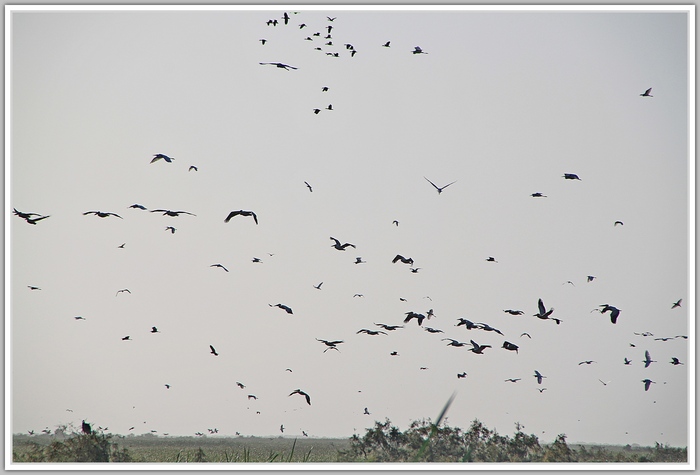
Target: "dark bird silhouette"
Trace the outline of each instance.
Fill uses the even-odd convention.
[[[328,17],[327,15],[327,20],[330,22],[334,21],[337,17]]]
[[[532,193],[531,196],[534,197],[546,197],[548,196],[544,195],[540,192],[535,192],[537,193]]]
[[[358,331],[357,330],[356,334],[363,333],[374,336],[375,335],[382,334],[387,335],[387,333],[381,330],[377,331],[366,329],[362,329]]]
[[[404,326],[400,325],[391,325],[380,323],[373,323],[376,325],[388,331],[392,331],[396,330],[400,328],[404,328]]]
[[[566,173],[562,176],[566,179],[571,180],[579,180],[580,182],[580,179],[577,174]]]
[[[256,257],[252,257],[254,258],[251,261],[254,263],[262,263],[264,262],[260,259]]]
[[[538,301],[538,313],[533,315],[540,319],[549,319],[550,314],[551,315],[554,310],[554,308],[549,308],[551,309],[547,310],[541,298]]]
[[[288,71],[291,69],[297,69],[299,68],[295,67],[281,63],[275,62],[268,62],[266,63],[264,62],[259,63],[262,65],[274,65],[278,68],[284,69]]]
[[[186,214],[194,216],[197,216],[194,214],[189,212],[183,211],[175,211],[160,209],[155,209],[157,210],[152,210],[149,212],[162,212],[164,216],[167,215],[167,216],[176,217],[180,215],[181,214]]]
[[[84,212],[83,215],[94,214],[100,218],[104,218],[110,216],[115,216],[121,219],[123,219],[122,217],[117,214],[109,212],[93,211],[87,211],[89,212]]]
[[[244,389],[246,386],[242,383],[237,381],[236,384],[240,389]]]
[[[362,294],[357,293],[352,296],[354,297],[364,297],[364,295]]]
[[[210,265],[210,267],[219,267],[223,269],[224,271],[229,272],[229,271],[226,267],[219,263],[215,264]]]
[[[679,307],[681,307],[681,303],[683,299],[682,298],[680,299],[674,303],[673,304],[671,308],[673,309]]]
[[[304,181],[305,185],[306,185],[310,192],[313,192],[313,190],[311,186],[308,182]]]
[[[274,305],[270,304],[267,304],[271,307],[277,307],[284,310],[289,314],[293,314],[293,312],[291,308],[285,305],[279,303]]]
[[[415,46],[413,51],[411,52],[414,54],[428,54],[428,53],[423,51],[420,46]]]
[[[125,288],[125,289],[118,290],[115,295],[116,296],[120,294],[118,293],[127,292],[130,294],[131,294],[131,291],[130,290]]]
[[[168,226],[164,229],[167,231],[171,231],[171,234],[174,234],[176,230],[177,229],[172,226]]]
[[[393,220],[392,223],[393,224],[397,226],[398,228],[399,224],[399,221],[397,220]]]
[[[364,410],[363,414],[366,415],[371,415],[370,412],[369,412],[367,407],[365,407]]]
[[[471,351],[475,353],[476,354],[483,354],[484,349],[489,348],[491,348],[491,345],[481,345],[477,344],[474,340],[470,340],[470,344],[471,343],[473,347],[468,350]]]
[[[671,359],[670,364],[674,365],[683,365],[683,363],[679,361],[680,360],[676,357],[672,357],[672,361]]]
[[[542,379],[547,377],[545,376],[544,376],[537,370],[535,370],[535,372],[534,376],[537,380],[538,384],[542,384]]]
[[[285,427],[284,429],[283,423],[280,427],[280,430],[283,434]]]
[[[390,41],[387,41],[386,43],[381,46],[385,47],[390,47]]]
[[[645,391],[648,391],[652,383],[655,384],[655,382],[647,378],[641,381],[644,383],[644,387]]]
[[[320,282],[318,285],[312,286],[316,289],[321,290],[321,286],[323,283],[324,282]]]
[[[503,310],[504,312],[515,316],[519,315],[523,315],[524,313],[523,311],[519,310],[505,309],[507,310]]]
[[[169,384],[165,384],[163,385],[167,388],[165,389],[170,389],[171,385]]]
[[[450,342],[446,346],[463,347],[467,345],[468,344],[457,340],[449,338],[444,338],[440,341],[448,341]]]
[[[308,405],[312,405],[311,404],[310,396],[306,393],[303,391],[299,389],[295,389],[295,390],[291,392],[288,396],[288,397],[293,395],[295,394],[299,394],[305,397],[306,401]]]
[[[158,329],[156,328],[158,327],[152,326],[152,328],[150,332],[153,333],[159,333]]]
[[[166,162],[170,163],[175,159],[164,154],[159,154],[161,153],[158,154],[154,154],[154,158],[152,159],[150,163],[153,163],[161,159],[165,160]]]
[[[444,333],[442,330],[429,327],[424,327],[424,330],[430,333]]]
[[[396,263],[396,262],[400,261],[407,264],[413,265],[414,262],[412,258],[406,258],[401,255],[398,254],[393,258],[392,263]]]
[[[614,226],[620,225],[624,225],[624,223],[623,222],[618,220],[619,221],[615,221],[614,224]]]
[[[92,433],[91,425],[84,420],[82,420],[82,431],[84,434],[88,434],[88,435]]]
[[[302,429],[302,434],[304,437],[308,437],[308,434],[303,430]]]
[[[118,246],[118,248],[123,249],[125,248],[125,244],[127,243],[122,243],[122,244]]]
[[[325,86],[323,87],[322,88],[322,92],[326,92],[330,89],[329,88]]]
[[[604,382],[603,380],[599,379],[598,379],[604,386],[608,386],[606,385],[610,383],[608,382]]]
[[[353,244],[349,243],[345,243],[341,245],[339,241],[336,239],[332,237],[329,238],[335,243],[331,246],[338,250],[344,251],[347,247],[351,247],[355,248],[357,247]]]
[[[522,379],[520,378],[509,378],[503,381],[508,382],[512,382],[514,383]]]
[[[278,20],[276,19],[273,19],[269,20],[265,23],[269,26],[272,25],[274,27],[276,27],[278,23]]]
[[[648,88],[644,93],[640,94],[640,96],[647,97],[654,97],[651,94],[652,88]]]
[[[596,362],[592,360],[588,360],[580,362],[579,361],[578,365],[582,365],[584,364],[589,365]]]
[[[626,365],[630,365],[632,361],[625,357],[624,360],[624,364]]]
[[[483,323],[477,322],[476,325],[480,325],[480,329],[484,330],[485,331],[493,331],[503,336],[503,333],[499,330],[485,323]]]
[[[239,210],[237,211],[231,211],[225,219],[224,222],[227,223],[234,217],[237,216],[252,216],[257,226],[258,220],[256,215],[253,211],[249,211]]]
[[[321,342],[328,347],[324,350],[324,353],[329,350],[332,349],[339,351],[337,347],[338,344],[344,343],[344,341],[340,340],[330,341],[316,338],[316,340]]]
[[[537,388],[537,390],[541,393],[542,393],[546,390],[548,389],[546,388]]]
[[[219,356],[219,355],[215,349],[212,345],[209,345],[210,351],[210,353],[214,355],[215,356]]]
[[[418,271],[422,268],[415,268],[411,267],[409,270],[413,273],[418,273]]]
[[[126,336],[121,338],[121,340],[125,341],[129,341],[131,340],[129,335]]]
[[[263,46],[264,45],[266,45],[264,44],[268,41],[265,39],[261,39],[259,40]]]
[[[609,311],[610,311],[610,316],[612,324],[616,324],[618,317],[620,313],[620,310],[613,306],[611,306],[607,304],[602,304],[604,305],[600,305],[600,307],[604,307],[599,311],[603,314]]]
[[[353,263],[356,264],[366,263],[366,261],[363,261],[361,257],[356,257],[356,261]]]
[[[286,11],[284,13],[282,18],[283,20],[285,25],[287,25],[289,21],[290,18]]]
[[[27,287],[31,290],[33,291],[34,290],[41,290],[41,288],[34,286],[28,285]]]
[[[192,165],[188,168],[188,172],[191,171],[198,171],[198,168],[196,166]]]
[[[590,275],[588,275],[587,278],[587,282],[591,282],[597,277]]]
[[[467,330],[477,329],[480,327],[469,320],[463,318],[459,318],[458,320],[458,324],[455,326],[459,326],[463,325],[465,326]]]
[[[520,337],[526,336],[531,339],[531,335],[530,337],[529,333],[525,332],[521,334]]]
[[[462,379],[467,377],[467,373],[465,372],[461,372],[463,373],[458,373],[457,376],[458,379]]]
[[[642,362],[645,364],[645,368],[649,367],[651,363],[656,362],[658,362],[656,360],[652,360],[650,356],[650,354],[648,350],[645,350],[645,358]]]
[[[127,208],[132,208],[137,209],[146,210],[148,209],[144,206],[139,204],[134,204],[130,206]]]
[[[333,110],[333,108],[332,104],[329,104],[326,108],[326,110]]]
[[[486,261],[491,262],[496,262],[497,264],[498,260],[497,262],[494,257],[488,256],[490,257],[486,258]]]
[[[74,316],[74,319],[79,320],[85,320],[85,318],[81,316]]]
[[[505,350],[515,351],[517,355],[519,347],[516,345],[507,341],[504,341],[502,348],[507,349]]]
[[[313,111],[315,114],[319,114],[321,110],[322,109],[314,108]]]
[[[439,187],[436,185],[426,177],[423,177],[437,190],[438,194],[441,194],[443,190],[452,184],[456,182],[456,180],[441,187]]]
[[[21,212],[13,208],[13,213],[23,219],[30,224],[37,225],[35,224],[39,221],[47,218],[51,216],[42,216],[36,213],[27,213]],[[32,216],[37,216],[37,218],[32,218]]]
[[[411,311],[404,313],[407,315],[404,320],[403,322],[406,323],[410,322],[413,318],[417,319],[418,325],[421,326],[423,321],[426,317],[425,315]]]
[[[248,400],[252,400],[250,399],[256,400],[258,399],[257,396],[253,395],[254,394],[250,394],[247,396]]]

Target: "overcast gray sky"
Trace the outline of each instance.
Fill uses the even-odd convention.
[[[465,428],[476,418],[502,434],[513,434],[516,421],[546,442],[563,432],[571,442],[687,445],[694,381],[690,239],[694,226],[689,197],[694,188],[689,157],[690,18],[684,10],[629,11],[394,10],[310,6],[289,11],[289,25],[282,23],[283,8],[186,11],[13,10],[10,23],[11,139],[7,209],[51,216],[33,225],[9,216],[10,422],[14,434],[86,419],[115,433],[190,435],[216,426],[220,435],[278,435],[282,423],[288,435],[347,437],[387,418],[404,430],[412,420],[436,417],[451,394],[457,392],[447,423]],[[361,329],[381,330],[375,323],[402,325],[406,312],[428,313],[436,315],[422,324],[445,332],[431,334],[412,321],[400,329],[375,336],[355,333]],[[448,345],[442,338],[491,345],[482,355]],[[455,326],[460,318],[487,323],[504,334]],[[540,297],[562,324],[533,317]],[[607,303],[622,310],[617,322],[592,310]],[[230,210],[254,210],[260,223],[240,215],[223,223]],[[391,259],[397,254],[413,258],[417,273]],[[341,252],[331,247],[330,236],[357,246]],[[172,217],[148,211],[159,208],[194,213]],[[299,387],[311,396],[312,406],[289,393]],[[123,219],[81,214],[97,210],[119,214]],[[345,341],[331,352],[318,339]],[[501,348],[505,340],[520,346],[517,354]],[[298,68],[290,71],[259,62],[279,62]],[[439,186],[456,181],[439,195],[425,177]],[[157,152],[176,159],[150,163]],[[293,315],[271,306],[278,302],[292,307]],[[656,362],[644,369],[645,349]],[[538,386],[535,369],[547,378]],[[656,382],[645,392],[643,378]]]

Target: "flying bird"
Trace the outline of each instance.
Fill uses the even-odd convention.
[[[90,211],[82,213],[83,215],[94,214],[100,218],[104,218],[110,216],[115,216],[121,219],[123,219],[122,217],[117,214],[109,212],[93,211]]]
[[[157,209],[149,211],[152,212],[162,212],[164,216],[167,215],[167,216],[176,217],[180,215],[181,214],[186,214],[194,216],[197,216],[194,214],[189,212],[183,211],[175,211],[160,209]]]
[[[393,224],[397,226],[398,228],[399,224],[399,221],[397,220],[393,220],[392,223]]]
[[[625,357],[624,360],[624,364],[626,365],[630,365],[632,361]]]
[[[579,180],[580,182],[580,179],[577,174],[566,173],[562,176],[566,179],[571,180]]]
[[[249,217],[247,216],[252,216],[257,226],[258,220],[256,215],[253,211],[249,211],[239,210],[237,211],[231,211],[225,219],[224,222],[227,223],[234,217],[239,215]]]
[[[507,350],[518,352],[519,347],[516,345],[507,341],[504,341],[502,348],[503,348]]]
[[[168,226],[164,229],[167,231],[171,231],[171,234],[174,234],[176,230],[177,229],[172,226]]]
[[[683,299],[682,298],[680,299],[674,303],[673,304],[671,308],[673,309],[679,307],[681,307],[681,303]]]
[[[240,389],[244,389],[246,386],[242,383],[237,381],[236,384]]]
[[[285,305],[279,303],[274,305],[270,304],[267,304],[271,307],[277,307],[284,310],[289,314],[293,314],[292,309],[289,307]]]
[[[644,387],[645,391],[648,391],[650,387],[650,386],[653,382],[655,385],[655,382],[647,378],[641,381],[644,383]]]
[[[265,39],[259,39],[259,40],[263,46],[264,45],[266,45],[264,44],[268,41]]]
[[[486,258],[486,261],[491,262],[497,262],[495,263],[499,262],[493,257],[489,256],[490,257]]]
[[[324,283],[322,282],[321,282],[317,285],[312,286],[316,289],[321,290],[321,285]]]
[[[353,263],[356,264],[366,263],[366,261],[363,261],[361,257],[356,257],[356,261]]]
[[[387,41],[386,43],[381,46],[385,47],[390,47],[390,41]]]
[[[587,282],[591,282],[597,277],[590,275],[588,275],[587,278]]]
[[[675,366],[676,365],[683,365],[683,363],[679,361],[680,360],[676,357],[672,357],[672,359],[670,363],[671,364]]]
[[[423,321],[426,317],[425,315],[411,311],[404,313],[407,315],[404,320],[405,321],[402,322],[407,323],[411,321],[411,319],[415,318],[418,322],[418,325],[421,326]]]
[[[34,290],[41,290],[41,288],[34,286],[28,285],[27,287],[31,290],[33,291]]]
[[[423,177],[437,190],[438,194],[441,194],[443,190],[452,184],[456,182],[457,181],[454,181],[445,185],[441,187],[439,187],[436,185],[426,177]]]
[[[461,372],[463,373],[458,373],[457,376],[458,379],[462,379],[467,377],[467,373],[465,372]]]
[[[428,54],[428,53],[423,51],[420,46],[415,46],[413,51],[411,52],[414,54]]]
[[[305,397],[306,401],[308,405],[311,405],[310,398],[310,396],[306,393],[303,391],[299,389],[295,389],[295,390],[291,392],[288,396],[288,397],[293,395],[295,394],[299,394]]]
[[[353,244],[349,243],[345,243],[341,245],[339,241],[336,239],[332,237],[329,238],[334,241],[334,244],[331,246],[338,250],[344,251],[347,247],[351,247],[355,248],[357,247]]]
[[[624,225],[625,224],[621,221],[618,220],[614,222],[614,226],[620,225]]]
[[[542,379],[547,377],[545,376],[544,376],[537,370],[535,370],[535,372],[534,376],[537,380],[538,384],[542,384]]]
[[[171,385],[169,384],[165,384],[163,385],[167,388],[165,389],[170,389]]]
[[[130,336],[128,335],[126,336],[121,338],[121,340],[126,341],[131,341]]]
[[[210,351],[210,353],[214,355],[214,356],[218,356],[219,355],[216,351],[214,347],[211,345],[209,345]]]
[[[424,327],[424,330],[430,333],[444,333],[443,331],[439,329],[435,329],[430,327]]]
[[[476,325],[480,325],[480,329],[487,331],[493,331],[503,336],[503,333],[499,330],[485,323],[476,323]]]
[[[258,64],[265,65],[274,65],[278,68],[284,69],[288,71],[290,70],[288,69],[299,69],[296,67],[277,62],[262,62]]]
[[[400,261],[407,264],[413,265],[414,262],[412,258],[406,258],[401,255],[398,254],[393,258],[392,263],[396,263],[396,262]]]
[[[538,313],[533,315],[540,319],[549,319],[550,314],[551,315],[554,310],[554,308],[549,308],[551,309],[547,310],[541,298],[538,301]]]
[[[369,335],[373,335],[383,334],[387,335],[387,333],[381,330],[377,331],[366,329],[362,329],[358,331],[357,330],[356,334],[363,333],[365,333]]]
[[[537,193],[532,193],[531,196],[534,197],[546,197],[548,196],[544,195],[540,192],[535,192]]]
[[[156,326],[152,326],[152,328],[150,332],[153,333],[159,333],[159,332]]]
[[[541,393],[542,393],[546,390],[548,389],[546,388],[535,388]]]
[[[467,345],[467,343],[461,342],[457,340],[449,338],[444,338],[440,341],[449,341],[448,345],[446,346],[462,347]]]
[[[311,186],[308,182],[304,181],[305,184],[308,188],[310,192],[313,192],[313,190]]]
[[[247,395],[248,400],[253,399],[253,400],[257,400],[258,399],[257,396],[253,395],[254,394],[251,394]]]
[[[122,243],[122,244],[117,247],[118,248],[123,249],[125,248],[125,244],[127,243]]]
[[[30,224],[37,225],[35,224],[39,221],[47,218],[51,216],[42,216],[36,213],[27,213],[21,212],[13,208],[13,213],[23,219]],[[37,216],[37,218],[32,218],[32,216]]]
[[[81,316],[74,316],[74,319],[79,320],[85,320],[85,318]]]
[[[314,108],[313,111],[315,114],[319,114],[321,110],[322,109]]]
[[[344,343],[344,341],[340,340],[330,341],[316,338],[316,340],[321,342],[327,346],[326,350],[324,350],[324,353],[329,350],[332,349],[339,351],[337,347],[338,344]]]
[[[600,307],[604,307],[599,311],[603,314],[609,311],[610,311],[610,315],[611,321],[615,325],[618,317],[620,313],[620,310],[613,306],[611,306],[607,304],[602,304],[604,305],[600,305]]]
[[[477,329],[480,328],[480,327],[469,320],[463,318],[459,318],[456,326],[460,326],[463,325],[465,326],[467,330]]]
[[[520,378],[509,378],[503,381],[508,382],[512,382],[514,383],[522,379]]]
[[[582,365],[585,364],[589,365],[593,363],[597,363],[595,361],[591,360],[588,360],[580,362],[579,361],[578,365]]]
[[[487,348],[491,348],[491,345],[481,345],[477,344],[474,340],[470,340],[470,344],[471,343],[473,347],[468,350],[471,351],[475,353],[476,354],[483,354],[483,350]]]
[[[391,325],[380,323],[373,323],[376,325],[388,331],[392,331],[396,330],[400,328],[404,328],[404,326],[402,325]]]
[[[146,210],[148,209],[144,206],[139,204],[134,204],[130,206],[127,208],[132,208],[137,209]]]
[[[606,385],[610,383],[608,382],[604,382],[603,380],[599,379],[598,379],[604,386],[608,386]]]
[[[153,159],[152,159],[150,163],[153,163],[161,159],[165,160],[166,162],[170,163],[175,159],[164,154],[162,154],[158,153],[160,154],[155,154]]]
[[[503,310],[504,312],[515,316],[519,315],[523,315],[524,313],[523,311],[519,310],[505,309],[507,310]]]
[[[127,292],[130,294],[131,294],[131,291],[130,290],[125,288],[125,289],[118,290],[115,295],[116,296],[120,294],[118,293]]]
[[[409,270],[413,273],[418,273],[418,271],[422,268],[415,268],[411,267]]]
[[[526,336],[531,339],[531,335],[530,337],[529,333],[525,332],[521,334],[520,337]]]
[[[198,168],[196,166],[192,165],[188,168],[188,172],[191,171],[198,171]]]
[[[215,264],[210,265],[210,267],[219,267],[223,269],[224,271],[229,272],[229,271],[226,267],[219,263]]]
[[[367,415],[371,415],[370,412],[369,412],[367,407],[365,407],[364,410],[363,414]]]
[[[282,19],[284,20],[284,24],[287,25],[289,21],[290,18],[287,12],[284,12]]]
[[[648,88],[644,93],[640,94],[640,96],[647,97],[654,97],[651,94],[652,88]]]
[[[656,360],[652,360],[650,356],[650,354],[648,350],[645,350],[645,360],[643,360],[644,365],[645,363],[645,368],[649,367],[652,362],[657,362]]]

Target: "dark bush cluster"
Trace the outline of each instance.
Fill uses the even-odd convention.
[[[53,440],[48,446],[32,442],[30,448],[21,452],[13,451],[13,462],[44,462],[55,463],[66,462],[70,463],[81,462],[97,463],[102,462],[131,462],[132,460],[126,448],[120,449],[118,445],[111,440],[112,436],[94,430],[89,434],[75,432],[68,434],[60,440]],[[65,433],[65,427],[60,432]]]

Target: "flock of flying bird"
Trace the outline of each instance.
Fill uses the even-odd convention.
[[[357,335],[382,336],[403,329],[414,319],[418,327],[431,334],[445,334],[445,330],[423,325],[435,316],[432,308],[424,313],[412,311],[405,312],[401,322],[373,324],[380,329],[361,328],[356,331]],[[520,346],[506,339],[502,331],[485,322],[475,322],[459,317],[453,327],[465,326],[465,330],[499,334],[504,339],[500,348],[518,354]],[[494,351],[491,344],[478,343],[473,337],[467,342],[446,336],[440,339],[449,347],[464,348],[476,355],[486,355],[486,350]],[[554,315],[554,307],[547,308],[541,297],[532,316],[540,320],[553,322],[557,325],[563,324],[563,320]],[[164,216],[177,217],[184,215],[196,217],[196,214],[184,210],[154,209],[150,210],[140,204],[133,204],[127,208],[159,213]],[[250,218],[255,225],[259,224],[258,216],[254,211],[241,209],[229,212],[223,219],[226,224],[235,218]],[[605,303],[590,312],[609,313],[611,323],[616,325],[621,315],[621,310],[613,305]],[[13,208],[13,213],[30,224],[35,225],[50,216],[37,213],[23,212]],[[323,347],[323,353],[341,351],[339,347],[346,340],[315,338]],[[391,263],[408,265],[410,272],[417,273],[420,268],[415,266],[414,258],[396,254]],[[357,249],[355,244],[343,241],[330,236],[330,247],[338,251],[346,251],[350,248]],[[125,219],[117,213],[98,210],[89,210],[81,214],[103,218]],[[334,28],[332,22],[337,18],[327,17],[325,46],[334,46],[331,32]],[[266,22],[267,26],[288,25],[292,17],[286,11],[280,19],[272,19]],[[149,163],[173,163],[175,158],[157,152]],[[425,176],[424,178],[440,195],[458,180],[439,186]],[[290,392],[288,396],[302,396],[307,405],[311,406],[311,395],[298,388]],[[271,65],[287,71],[299,68],[280,62],[260,62],[261,65]],[[290,315],[294,314],[291,307],[282,303],[268,303],[270,307],[278,308]],[[651,359],[650,351],[646,350],[642,361],[645,369],[657,361]],[[534,369],[533,377],[538,386],[542,385],[546,376]],[[526,313],[518,309],[506,309],[502,311],[516,318]],[[565,173],[561,176],[566,180],[582,181],[578,174]],[[648,391],[655,382],[647,378],[642,380],[644,391]],[[674,337],[655,338],[655,340],[666,341],[678,338],[688,339],[687,335],[678,335]],[[345,48],[353,58],[357,52],[353,45],[347,43]],[[209,345],[209,353],[216,358],[220,354],[213,345]],[[85,433],[91,433],[91,425],[83,420],[82,428]],[[684,364],[674,355],[669,364],[676,366]],[[457,379],[465,379],[469,376],[465,370],[456,374]],[[416,45],[411,52],[415,54],[428,54]],[[313,41],[322,34],[317,32],[303,39]],[[547,198],[541,191],[530,194],[534,198]],[[220,262],[209,266],[229,272]],[[681,307],[682,298],[670,305],[672,309]],[[578,365],[590,365],[597,362],[593,360],[583,360]],[[522,377],[504,379],[508,383],[517,383]],[[132,292],[127,288],[116,291],[116,295]],[[488,262],[499,263],[492,255],[484,259]],[[639,96],[652,97],[650,88]],[[175,234],[176,228],[168,225],[165,230]],[[314,192],[312,185],[303,181],[309,192]],[[367,263],[358,256],[353,264]],[[631,365],[633,361],[625,357],[622,364]],[[328,51],[327,56],[339,57],[339,53]],[[588,275],[585,282],[591,283],[596,277]],[[28,285],[31,291],[41,290],[38,286]],[[156,326],[152,326],[150,333],[160,333]],[[195,165],[191,165],[187,171],[199,171]],[[132,341],[128,334],[120,338],[125,341]],[[320,291],[323,281],[312,287]],[[246,384],[235,382],[240,389],[246,388]],[[301,23],[297,27],[302,31],[308,25]],[[528,333],[522,333],[519,338],[531,338]],[[248,394],[249,401],[257,399],[256,395]],[[614,221],[613,226],[623,225],[623,221]],[[218,429],[208,429],[210,434],[218,433]],[[378,46],[389,48],[391,41]],[[654,336],[649,331],[637,335]],[[390,356],[399,356],[398,351],[391,351]],[[365,406],[363,414],[370,415],[369,409]],[[262,46],[267,43],[268,39],[260,39]],[[548,388],[535,387],[541,393]],[[313,113],[318,114],[322,109],[314,108]],[[75,320],[86,320],[81,316],[75,316]],[[399,226],[398,220],[393,220],[392,225]],[[262,263],[257,256],[252,262]],[[284,432],[285,426],[280,424],[280,432]],[[330,89],[325,85],[321,90],[325,92]],[[170,389],[171,384],[165,384],[166,391]],[[330,103],[325,109],[334,110]],[[609,383],[599,380],[604,386]],[[118,248],[125,249],[124,243]],[[196,432],[200,437],[204,432]],[[419,367],[423,371],[429,368]],[[362,297],[361,293],[354,297]],[[304,436],[309,435],[302,430]],[[323,51],[321,47],[314,48]],[[570,280],[568,284],[575,285]]]

